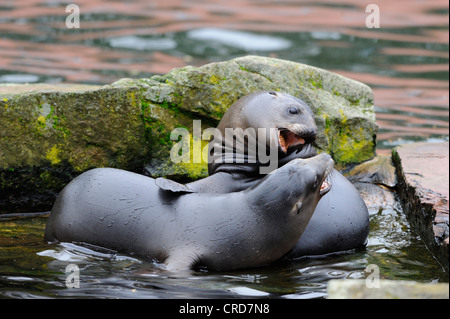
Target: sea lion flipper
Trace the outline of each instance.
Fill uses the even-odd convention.
[[[194,258],[190,258],[190,254],[188,252],[184,251],[180,251],[178,252],[173,252],[164,262],[166,265],[166,270],[171,271],[177,271],[186,270],[190,269],[193,265]]]
[[[155,180],[155,184],[161,189],[165,191],[178,192],[189,193],[193,193],[194,191],[187,186],[169,179],[163,178],[156,178]]]

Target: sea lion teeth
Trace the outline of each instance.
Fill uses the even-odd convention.
[[[283,136],[279,130],[279,142],[280,146],[284,153],[288,152],[287,151],[286,142]]]
[[[292,146],[300,145],[304,145],[305,143],[305,139],[298,135],[287,129],[279,129],[278,134],[279,132],[279,141],[280,147],[284,153],[287,153],[288,148]]]
[[[320,195],[322,195],[322,196],[328,192],[331,188],[331,184],[326,180],[324,180],[321,185],[320,190]]]

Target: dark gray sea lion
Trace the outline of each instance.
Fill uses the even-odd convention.
[[[242,128],[240,135],[236,136],[236,141],[243,141],[247,138],[244,133],[246,129],[269,128],[275,128],[277,133],[274,139],[270,140],[258,141],[268,148],[277,149],[278,155],[276,167],[281,167],[295,158],[306,158],[318,155],[312,144],[316,135],[316,127],[313,113],[307,104],[299,99],[290,95],[277,92],[258,92],[243,97],[230,106],[219,123],[218,128],[224,137],[226,128]],[[321,199],[308,226],[297,244],[287,257],[295,258],[307,255],[320,255],[363,247],[366,243],[369,231],[369,217],[367,208],[359,193],[349,181],[337,171],[333,170],[327,180],[331,185],[331,191]],[[246,144],[240,148],[236,148],[234,144],[219,139],[211,141],[210,146],[212,161],[208,166],[210,177],[184,185],[171,182],[171,191],[184,191],[222,193],[239,191],[251,186],[259,181],[264,175],[260,171],[260,167],[268,164],[261,164],[255,154],[249,151]],[[167,187],[163,179],[158,179],[157,183],[163,188]],[[232,162],[233,158],[245,158],[240,163]],[[233,156],[233,152],[241,153]]]
[[[314,118],[314,114],[306,103],[290,95],[276,92],[257,92],[243,97],[233,104],[223,116],[217,128],[220,133],[208,144],[210,149],[208,170],[210,176],[206,178],[184,185],[162,178],[157,178],[156,182],[161,188],[175,192],[200,192],[225,193],[242,190],[251,186],[270,171],[261,174],[261,167],[268,168],[272,163],[272,170],[285,164],[295,158],[307,158],[318,154],[310,143],[315,139],[317,129]],[[249,147],[249,140],[253,141],[256,145],[272,152],[271,163],[261,163],[258,150]],[[258,139],[258,129],[264,129],[267,133],[262,141]],[[227,139],[227,130],[232,130],[234,139]],[[269,135],[271,127],[275,129],[275,134]]]
[[[54,205],[45,230],[45,239],[49,241],[82,242],[164,262],[169,270],[178,270],[203,265],[212,269],[221,270],[258,266],[270,263],[279,259],[295,245],[306,226],[319,200],[330,189],[324,181],[333,166],[333,161],[329,155],[323,154],[311,159],[296,159],[267,175],[251,187],[242,191],[223,194],[188,193],[160,190],[152,178],[118,169],[106,168],[93,169],[78,176],[63,189]]]
[[[257,92],[243,97],[233,104],[226,112],[217,127],[221,134],[209,144],[210,156],[208,170],[210,175],[220,172],[235,172],[244,173],[248,176],[261,176],[261,167],[269,166],[273,163],[265,163],[268,159],[276,161],[274,168],[281,166],[296,157],[307,157],[315,155],[311,142],[315,140],[317,129],[313,113],[307,104],[291,95],[274,92]],[[227,138],[227,130],[234,133],[234,139]],[[249,147],[249,140],[257,145],[257,149]],[[266,157],[267,152],[274,153],[270,158]],[[265,134],[257,134],[262,129]],[[264,149],[263,153],[259,151],[260,147]],[[237,162],[240,157],[242,163]],[[272,128],[274,134],[270,134]]]

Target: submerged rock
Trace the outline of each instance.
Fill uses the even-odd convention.
[[[398,207],[398,203],[394,189],[397,185],[396,170],[392,162],[391,156],[378,155],[371,160],[362,163],[353,167],[349,170],[343,173],[345,177],[354,185],[364,199],[365,203],[369,210],[369,213],[374,213],[386,209],[393,209]]]
[[[201,120],[201,129],[215,127],[227,108],[239,98],[255,91],[272,90],[288,93],[301,98],[310,105],[315,115],[319,133],[316,143],[317,149],[330,153],[339,167],[368,160],[374,156],[376,141],[376,127],[372,90],[364,84],[318,68],[284,60],[253,56],[248,56],[228,61],[208,64],[198,68],[189,66],[173,70],[164,76],[157,75],[147,79],[123,79],[107,86],[34,84],[30,85],[0,85],[0,212],[12,212],[48,209],[63,186],[78,174],[91,168],[104,166],[120,168],[142,173],[145,167],[148,174],[155,177],[163,176],[182,181],[193,180],[207,176],[207,164],[203,161],[199,163],[173,163],[169,157],[171,148],[178,141],[170,140],[170,134],[175,127],[186,128],[191,134],[191,142],[198,142],[202,149],[207,144],[207,140],[193,141],[193,120]]]
[[[448,283],[438,283],[434,284],[414,282],[414,281],[391,280],[379,279],[377,283],[364,280],[329,280],[327,290],[328,294],[327,298],[330,299],[449,299],[449,287]]]

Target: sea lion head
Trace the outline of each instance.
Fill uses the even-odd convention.
[[[316,139],[317,129],[313,112],[305,102],[289,94],[271,91],[251,93],[241,98],[229,107],[219,123],[218,128],[223,138],[213,140],[210,144],[210,155],[213,159],[209,161],[209,173],[213,174],[217,171],[241,171],[254,174],[256,168],[260,165],[258,154],[249,147],[249,141],[256,141],[258,147],[265,146],[272,152],[277,152],[278,168],[294,158],[313,156],[317,154],[311,144]],[[235,140],[226,139],[227,130],[233,130]],[[235,160],[234,163],[245,163],[244,165],[230,165],[230,159],[243,159],[241,162]],[[266,134],[261,137],[259,129],[265,130]],[[216,150],[220,150],[219,154],[215,154]]]
[[[317,204],[321,197],[325,195],[331,188],[331,185],[327,178],[332,171],[335,163],[329,154],[324,153],[305,159],[298,158],[291,161],[282,167],[270,173],[255,185],[250,188],[257,188],[259,184],[270,182],[272,187],[260,193],[266,200],[261,201],[273,204],[278,198],[278,206],[289,206],[299,202],[305,202]],[[273,197],[273,201],[269,198]]]
[[[293,160],[268,174],[256,184],[245,190],[248,195],[248,203],[263,208],[265,218],[271,219],[269,223],[274,230],[279,225],[283,225],[283,228],[286,233],[293,233],[300,236],[313,214],[320,199],[330,190],[332,186],[326,177],[333,171],[334,162],[329,154],[324,153],[313,157],[305,159],[298,158]]]
[[[252,94],[242,102],[246,102],[241,112],[243,125],[255,128],[264,128],[268,129],[273,128],[277,128],[277,140],[279,150],[287,155],[288,150],[300,149],[305,145],[314,141],[317,133],[317,129],[313,113],[308,105],[301,100],[291,95],[278,92],[270,91]]]

